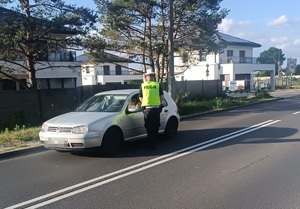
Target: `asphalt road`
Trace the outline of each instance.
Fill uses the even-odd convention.
[[[300,136],[299,131],[300,95],[293,94],[282,100],[275,101],[189,118],[181,122],[178,135],[175,139],[169,140],[161,139],[156,150],[147,150],[144,141],[128,142],[120,154],[112,158],[103,158],[95,152],[77,153],[62,153],[44,150],[32,154],[1,159],[0,164],[0,208],[51,208],[55,209],[82,208],[120,208],[124,209],[141,208],[179,208],[199,209],[222,208],[238,209],[247,208],[251,209],[272,208],[300,208]]]

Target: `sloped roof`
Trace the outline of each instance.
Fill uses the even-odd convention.
[[[3,22],[3,25],[6,21],[6,23],[9,21],[17,21],[20,23],[22,23],[26,17],[25,14],[20,13],[13,10],[7,9],[3,7],[0,7],[0,26]],[[52,33],[63,34],[69,34],[74,35],[77,33],[70,30],[70,29],[64,26],[62,28],[57,31],[52,31]],[[37,20],[35,21],[42,22],[47,21],[47,20],[35,18],[36,17],[32,17],[30,18]]]
[[[99,62],[124,62],[128,63],[129,62],[133,62],[130,59],[126,58],[113,54],[106,52],[104,52],[103,57],[103,59],[96,60]]]
[[[243,39],[226,34],[219,32],[216,35],[216,37],[217,41],[226,45],[242,46],[257,47],[261,47],[261,45],[257,43],[253,42]]]
[[[119,55],[113,54],[106,51],[104,51],[101,58],[97,58],[92,62],[101,63],[108,62],[112,63],[116,62],[123,63],[133,63],[135,62],[129,59],[130,58],[123,57]],[[83,54],[83,55],[78,56],[77,59],[79,61],[85,62],[89,62],[89,60],[87,56]]]
[[[9,20],[7,19],[11,18],[12,15],[16,17],[19,17],[21,21],[22,16],[24,16],[23,14],[16,12],[12,10],[7,9],[2,7],[0,7],[0,23],[6,21],[4,20]]]

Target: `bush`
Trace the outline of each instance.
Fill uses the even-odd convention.
[[[25,126],[19,127],[17,124],[13,131],[11,131],[7,128],[6,127],[5,131],[0,132],[0,145],[4,145],[8,143],[14,143],[30,141],[35,141],[39,140],[38,134],[40,130],[40,128],[39,127],[27,128]]]
[[[273,97],[270,95],[270,91],[267,89],[260,89],[262,90],[258,90],[255,92],[255,96],[258,98],[269,98]]]

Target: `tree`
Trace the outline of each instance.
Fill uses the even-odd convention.
[[[300,75],[300,65],[296,65],[295,74],[296,75]]]
[[[98,36],[103,47],[103,40],[106,49],[125,52],[132,57],[139,56],[144,67],[142,71],[146,72],[146,68],[150,68],[154,73],[155,69],[158,73],[157,79],[161,81],[163,78],[167,78],[168,62],[168,0],[107,0],[94,0],[98,7],[99,19],[102,27]],[[174,31],[173,36],[175,44],[175,51],[181,54],[201,50],[207,53],[220,50],[220,48],[214,41],[212,37],[217,31],[217,26],[227,14],[229,10],[223,9],[221,10],[219,5],[222,0],[193,0],[189,1],[183,0],[174,1]],[[93,47],[87,47],[89,54],[97,59],[99,55]]]
[[[0,5],[4,6],[7,8],[0,7],[1,12],[0,25],[1,25],[0,36],[0,60],[10,64],[0,70],[1,74],[11,75],[12,72],[16,71],[16,65],[27,73],[30,79],[29,87],[37,90],[36,71],[52,67],[48,65],[36,69],[36,64],[42,60],[47,61],[48,54],[64,49],[68,49],[79,50],[82,45],[82,38],[93,28],[96,21],[96,15],[92,10],[82,7],[76,7],[73,5],[68,5],[62,0],[39,0],[29,1],[20,0],[16,1],[10,0],[0,0]],[[25,60],[23,63],[17,60]],[[12,9],[6,9],[10,7]]]
[[[274,47],[272,47],[267,50],[262,52],[261,51],[259,58],[258,56],[258,61],[262,64],[275,64],[275,73],[277,76],[278,72],[278,67],[282,65],[286,58],[285,59],[283,52],[282,54],[282,50]]]

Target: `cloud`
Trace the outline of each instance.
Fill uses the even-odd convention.
[[[220,31],[227,33],[233,25],[234,23],[233,19],[223,19],[221,25],[220,23],[218,27]]]
[[[251,25],[251,21],[241,21],[237,24],[244,26],[246,26]]]
[[[288,20],[286,15],[283,15],[278,18],[274,20],[267,23],[268,26],[278,26],[286,24],[288,21]]]
[[[284,36],[286,37],[278,37],[270,38],[270,41],[273,43],[283,43],[288,41],[288,37]]]
[[[238,31],[236,32],[242,31],[244,27],[247,27],[252,24],[251,23],[250,21],[244,21],[236,22],[232,19],[223,19],[222,23],[218,25],[218,29],[222,32],[227,33],[229,31],[233,31],[231,32]]]
[[[293,41],[293,45],[296,46],[300,46],[300,39],[295,39],[297,40]]]
[[[285,49],[287,49],[290,45],[291,47],[291,44],[288,37],[284,36],[285,37],[278,37],[270,38],[270,42],[274,45],[275,45],[276,48]]]

